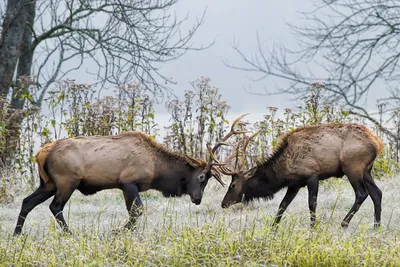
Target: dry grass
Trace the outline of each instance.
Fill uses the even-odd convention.
[[[400,265],[399,245],[400,213],[398,207],[400,203],[400,179],[393,179],[376,182],[383,192],[383,228],[379,231],[373,231],[373,206],[370,197],[366,200],[346,231],[339,229],[340,222],[353,204],[354,194],[349,183],[345,180],[331,179],[328,183],[324,182],[320,189],[317,213],[319,223],[314,231],[309,228],[309,216],[307,200],[307,191],[304,187],[288,209],[279,228],[274,229],[269,226],[285,191],[279,192],[272,201],[254,202],[246,208],[239,204],[228,209],[222,209],[219,205],[227,189],[220,187],[214,180],[207,188],[201,206],[194,206],[187,197],[172,199],[167,199],[155,192],[144,193],[145,213],[138,222],[138,227],[134,232],[125,231],[115,234],[111,230],[119,228],[126,222],[127,216],[121,192],[114,190],[104,191],[92,196],[86,197],[77,192],[73,195],[64,212],[74,236],[62,236],[48,208],[51,199],[37,207],[29,214],[24,230],[24,235],[18,238],[11,237],[24,194],[20,195],[11,203],[0,206],[0,261],[5,266],[24,266],[28,265],[41,266],[137,266],[157,266],[164,265],[183,266],[335,266],[375,266]]]

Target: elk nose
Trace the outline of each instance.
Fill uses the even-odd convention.
[[[221,205],[222,208],[226,208],[229,206],[224,202],[222,202]]]
[[[192,198],[192,202],[197,205],[199,205],[201,202],[201,198]]]

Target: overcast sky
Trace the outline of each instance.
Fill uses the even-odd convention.
[[[286,1],[244,0],[182,0],[174,7],[178,17],[183,17],[189,12],[189,20],[186,25],[189,29],[198,16],[200,18],[206,8],[205,21],[192,40],[194,46],[207,45],[214,41],[214,45],[206,50],[200,51],[190,51],[177,60],[161,65],[160,73],[172,78],[178,83],[171,86],[175,94],[179,96],[186,90],[191,88],[189,83],[203,76],[211,78],[211,84],[220,88],[223,97],[231,107],[228,117],[235,117],[239,113],[248,112],[252,113],[251,120],[259,120],[266,111],[266,107],[271,105],[283,108],[293,106],[288,96],[276,96],[272,97],[253,95],[246,92],[244,88],[261,91],[263,86],[272,87],[277,80],[266,80],[261,83],[253,83],[249,78],[246,73],[228,68],[223,64],[222,59],[234,64],[242,62],[236,52],[232,49],[231,45],[236,38],[242,51],[249,55],[256,52],[257,46],[256,34],[258,33],[262,41],[267,45],[278,43],[295,42],[294,38],[284,20],[294,22],[299,15],[295,11],[303,10],[307,1],[298,1],[292,0]],[[163,103],[156,106],[156,120],[165,125],[168,117]],[[88,76],[84,70],[71,75],[78,82],[94,82],[93,77]],[[90,69],[89,65],[84,65],[84,69]]]
[[[200,1],[180,1],[177,7],[178,15],[189,11],[192,18],[200,16],[206,7],[205,21],[193,39],[194,44],[198,45],[205,44],[215,41],[214,45],[208,49],[203,51],[189,52],[178,60],[168,63],[162,71],[168,76],[173,77],[178,84],[173,86],[174,91],[178,96],[186,89],[190,89],[188,82],[203,76],[210,77],[213,85],[219,87],[224,98],[231,107],[228,118],[231,119],[241,113],[250,112],[249,120],[262,120],[262,115],[266,113],[266,106],[276,106],[282,108],[293,107],[294,103],[289,100],[289,96],[262,96],[251,94],[245,91],[250,87],[254,91],[262,91],[264,86],[273,87],[278,80],[267,80],[257,83],[251,81],[246,73],[228,68],[223,64],[222,59],[231,63],[242,64],[239,56],[231,47],[234,40],[238,41],[242,51],[248,55],[255,54],[257,47],[256,33],[265,45],[270,46],[276,43],[295,42],[294,38],[284,21],[294,21],[299,17],[298,10],[304,10],[306,1],[275,1],[253,0],[246,1],[240,0],[204,0]],[[158,110],[163,112],[163,106],[159,105]]]
[[[188,82],[203,76],[211,77],[213,84],[221,89],[222,94],[231,106],[233,111],[263,112],[266,106],[275,105],[286,107],[292,103],[284,103],[289,97],[262,97],[250,94],[243,89],[250,87],[254,90],[263,91],[262,86],[272,87],[277,80],[265,80],[261,83],[253,83],[246,73],[228,68],[223,64],[222,59],[234,64],[242,64],[238,55],[231,46],[234,40],[238,41],[242,51],[248,55],[254,54],[257,49],[256,33],[266,46],[271,46],[275,43],[282,43],[293,42],[296,41],[284,21],[295,21],[297,16],[296,11],[304,8],[304,4],[300,6],[299,1],[274,1],[252,0],[247,1],[239,0],[224,0],[220,1],[210,0],[204,1],[180,1],[177,7],[178,13],[189,10],[193,16],[198,15],[207,7],[205,22],[199,30],[193,40],[195,44],[207,44],[215,39],[215,44],[210,48],[204,51],[190,52],[178,60],[167,64],[163,72],[175,78],[178,83],[173,89],[178,93],[189,87]]]
[[[191,51],[179,59],[162,65],[160,71],[165,75],[174,79],[178,83],[171,86],[176,95],[182,95],[184,91],[191,88],[189,83],[203,76],[210,77],[213,85],[219,87],[224,98],[231,107],[228,119],[235,117],[240,113],[248,112],[252,114],[249,118],[253,121],[261,119],[268,106],[276,106],[282,109],[287,107],[292,108],[298,105],[290,100],[293,96],[282,95],[276,96],[261,96],[247,93],[245,89],[251,87],[253,91],[262,91],[264,86],[268,88],[273,88],[277,85],[282,85],[286,81],[270,78],[257,83],[251,81],[246,73],[228,68],[223,64],[222,59],[239,66],[242,62],[237,53],[232,49],[231,45],[236,38],[242,51],[249,56],[257,52],[257,46],[256,33],[266,47],[270,47],[275,43],[296,46],[296,40],[285,22],[300,23],[300,16],[299,11],[308,11],[312,9],[311,1],[298,1],[294,0],[278,1],[252,0],[181,0],[175,7],[178,17],[183,16],[188,12],[192,21],[201,16],[204,10],[207,9],[204,22],[192,40],[195,46],[207,45],[215,40],[215,44],[210,48],[203,51]],[[165,113],[164,103],[156,105],[156,120],[162,126],[168,124],[169,115]],[[85,72],[74,73],[74,78],[79,82],[93,82]],[[374,92],[370,93],[369,98],[374,98]],[[192,25],[188,20],[188,28]]]

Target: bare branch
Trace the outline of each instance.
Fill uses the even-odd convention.
[[[234,69],[262,75],[252,80],[259,81],[273,77],[286,81],[284,86],[264,93],[268,95],[279,93],[302,95],[309,91],[311,82],[318,81],[325,83],[324,96],[326,100],[352,108],[354,112],[371,118],[364,105],[359,102],[366,99],[369,91],[374,89],[378,83],[384,83],[388,85],[392,82],[396,82],[400,76],[399,66],[400,52],[399,47],[400,41],[398,37],[400,32],[400,6],[396,1],[388,0],[364,0],[360,1],[352,0],[343,1],[319,0],[313,11],[300,13],[305,22],[303,25],[295,24],[288,24],[290,28],[297,37],[300,48],[294,50],[284,46],[276,46],[270,51],[263,48],[257,34],[257,51],[256,55],[249,57],[240,50],[237,42],[233,43],[233,48],[243,62],[242,66],[233,65],[224,61],[225,65]],[[312,70],[307,69],[309,65],[317,66]],[[400,105],[395,101],[396,105],[398,110]],[[390,101],[395,100],[392,95]]]
[[[140,1],[122,0],[110,1],[106,0],[94,1],[51,1],[46,5],[39,5],[38,13],[43,14],[34,29],[34,42],[32,49],[43,47],[49,48],[50,50],[63,48],[65,56],[64,61],[69,57],[73,59],[79,58],[80,63],[70,70],[66,70],[61,66],[56,65],[55,73],[65,75],[70,71],[81,67],[83,62],[91,62],[96,66],[87,73],[94,75],[103,85],[107,83],[119,85],[137,80],[141,83],[157,97],[162,97],[165,92],[169,93],[169,84],[174,83],[172,79],[163,75],[159,64],[177,59],[190,50],[200,50],[205,49],[212,45],[195,47],[190,42],[192,38],[204,21],[205,11],[186,33],[181,32],[183,25],[188,22],[188,15],[180,19],[169,10],[180,0],[160,0]]]

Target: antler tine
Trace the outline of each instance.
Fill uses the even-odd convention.
[[[239,152],[239,146],[242,141],[243,143],[243,140],[241,140],[237,143],[236,152],[236,153],[232,155],[235,157],[235,161],[234,165],[235,171],[237,168],[237,171],[240,171],[241,167],[240,165],[238,168]]]
[[[209,144],[207,144],[207,149],[210,155],[210,159],[209,164],[213,165],[214,166],[223,166],[227,164],[234,156],[235,158],[235,154],[233,153],[226,158],[224,162],[221,163],[215,156],[213,149],[212,150]],[[237,151],[235,152],[237,153],[239,146],[240,142],[243,142],[241,141],[240,141],[234,146],[233,151]],[[230,144],[224,143],[220,143],[226,145],[233,146]],[[210,162],[214,161],[217,163],[212,163]],[[219,142],[218,144],[220,144]]]
[[[219,167],[220,172],[226,175],[232,175],[237,174],[237,171],[236,170],[232,170],[224,166],[220,166],[222,167]]]
[[[210,158],[208,162],[209,165],[212,165],[212,161],[214,161],[218,163],[219,164],[221,164],[216,158],[214,154],[215,150],[216,149],[211,149],[210,145],[208,142],[206,145],[208,151],[210,155]],[[229,145],[229,144],[221,142],[216,145],[217,148],[222,145]]]
[[[224,187],[225,185],[226,184],[222,181],[221,176],[218,170],[214,167],[211,168],[216,172],[213,172],[213,174],[216,180]]]
[[[235,163],[235,170],[237,167],[240,172],[244,167],[245,163],[246,152],[245,154],[245,148],[247,145],[248,144],[247,139],[248,138],[245,132],[243,132],[243,140],[242,140],[238,143],[243,142],[243,146],[241,152],[242,153],[241,164],[239,164],[239,150],[236,154]],[[243,126],[242,127],[243,129]]]
[[[216,153],[215,152],[219,147],[223,145],[227,146],[231,146],[231,144],[223,142],[220,142],[216,144],[211,150],[212,153]]]
[[[237,142],[233,147],[231,155],[228,156],[225,160],[225,162],[228,162],[235,157],[236,157],[236,153],[238,152],[239,146],[239,144],[243,141],[241,140]]]
[[[222,173],[226,175],[231,175],[236,174],[239,172],[236,170],[231,170],[230,168],[226,167],[226,165],[232,158],[236,157],[236,153],[237,155],[239,148],[239,144],[243,141],[241,140],[234,146],[233,150],[234,152],[222,163],[218,160],[212,152],[212,150],[209,144],[207,144],[207,148],[210,154],[210,158],[216,162],[218,163],[211,163],[212,166],[218,166],[218,170]]]
[[[242,158],[242,168],[245,164],[246,158],[246,149],[248,145],[252,138],[253,138],[261,131],[259,130],[257,131],[250,136],[249,137],[245,136],[245,140],[242,148],[243,157]]]
[[[239,144],[243,141],[241,140],[235,144],[233,149],[231,155],[228,156],[220,166],[222,166],[228,164],[233,158],[237,157],[237,154],[239,150]]]
[[[212,152],[212,150],[209,143],[207,143],[206,146],[208,151],[210,155],[210,159],[211,157],[213,161],[214,160],[218,162],[218,161],[215,157],[215,156]]]
[[[246,140],[243,145],[242,150],[245,154],[245,151],[247,147],[247,146],[251,140],[253,138],[259,133],[260,133],[261,130],[259,130],[257,131],[250,136],[248,137],[246,136],[245,138]]]
[[[251,113],[247,113],[245,114],[244,114],[240,116],[237,119],[236,118],[232,124],[231,128],[229,133],[223,137],[222,142],[226,141],[228,138],[234,134],[246,133],[249,131],[237,131],[234,129],[237,123],[244,117],[250,114]]]

